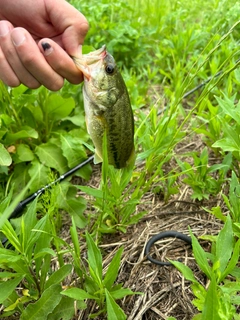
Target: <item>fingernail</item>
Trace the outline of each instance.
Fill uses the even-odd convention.
[[[41,45],[44,51],[44,55],[47,56],[53,51],[53,49],[49,43],[47,42],[42,42]]]
[[[22,29],[17,28],[13,30],[11,34],[12,41],[15,46],[18,46],[22,44],[26,39],[25,35]]]
[[[8,34],[10,30],[9,26],[4,22],[0,22],[0,36],[4,36]]]

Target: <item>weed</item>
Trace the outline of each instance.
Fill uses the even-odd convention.
[[[237,319],[237,314],[236,307],[239,303],[235,296],[239,288],[240,283],[238,278],[235,278],[235,281],[226,279],[229,274],[234,274],[239,269],[237,265],[239,256],[239,250],[240,240],[235,241],[232,226],[232,222],[229,215],[223,228],[220,232],[217,237],[204,237],[212,241],[213,240],[211,253],[205,252],[202,248],[197,240],[191,232],[193,250],[194,256],[198,265],[202,271],[208,278],[210,282],[207,288],[200,284],[189,267],[179,262],[172,262],[183,274],[186,279],[192,282],[191,288],[196,298],[193,300],[193,304],[197,307],[200,313],[193,318],[196,319],[211,319]]]
[[[192,283],[192,289],[196,298],[193,302],[200,312],[194,319],[237,319],[236,308],[240,303],[236,293],[239,289],[239,270],[236,266],[239,252],[239,188],[239,156],[240,144],[239,97],[238,88],[240,83],[238,38],[240,5],[234,1],[160,1],[136,0],[115,2],[107,0],[84,2],[70,0],[72,4],[86,15],[91,27],[86,39],[85,51],[106,44],[120,67],[128,88],[135,117],[135,143],[137,155],[136,166],[119,171],[108,165],[105,156],[99,188],[76,186],[82,191],[93,197],[94,215],[85,218],[86,201],[81,197],[76,198],[76,188],[68,181],[56,186],[42,196],[40,201],[35,200],[27,209],[24,216],[10,223],[6,221],[16,205],[23,197],[23,188],[29,195],[54,179],[56,174],[61,174],[87,157],[87,147],[92,150],[85,128],[81,87],[66,83],[59,93],[53,93],[43,88],[31,90],[23,86],[11,89],[0,83],[0,202],[0,224],[2,232],[14,250],[0,247],[0,302],[4,307],[4,317],[16,313],[23,319],[61,319],[71,319],[74,314],[74,302],[77,309],[86,308],[86,298],[95,302],[100,315],[107,315],[109,319],[125,319],[126,315],[116,301],[133,292],[116,283],[123,248],[118,251],[104,274],[102,267],[103,254],[98,247],[102,233],[126,232],[129,225],[137,223],[146,212],[136,213],[136,208],[146,192],[161,193],[165,202],[178,192],[180,184],[188,185],[192,190],[192,198],[199,200],[207,199],[221,193],[224,187],[230,188],[229,196],[222,196],[230,213],[228,217],[219,207],[213,208],[212,213],[225,224],[217,237],[208,237],[212,242],[212,250],[209,254],[201,248],[196,238],[192,236],[195,259],[199,267],[209,280],[209,286],[205,288],[197,280],[190,269],[177,262],[175,264]],[[62,221],[59,209],[65,210],[71,217],[70,231],[72,246],[58,236]],[[177,147],[187,139],[193,140],[198,134],[207,147],[180,154]],[[91,173],[91,166],[86,166],[76,174],[87,180]],[[194,95],[185,95],[202,81],[206,81],[201,93],[194,91]],[[86,238],[88,261],[82,259],[81,244]],[[70,286],[66,279],[72,271],[80,279]],[[52,265],[52,259],[58,262],[56,269]],[[12,198],[17,199],[10,204]],[[85,234],[83,228],[89,230]]]
[[[86,236],[88,251],[88,259],[89,275],[86,275],[84,286],[85,290],[78,288],[73,287],[60,292],[64,295],[72,298],[76,300],[84,301],[86,299],[95,300],[100,310],[96,313],[89,315],[89,318],[95,318],[103,313],[107,314],[109,320],[112,319],[126,319],[126,316],[123,311],[118,305],[115,301],[124,297],[128,295],[137,294],[128,289],[124,289],[121,284],[114,284],[117,278],[121,255],[123,250],[119,249],[110,263],[104,277],[103,276],[102,264],[103,264],[101,253],[99,249],[94,241],[90,235],[86,232]]]
[[[193,166],[187,162],[182,162],[180,159],[176,158],[177,163],[178,163],[182,171],[187,177],[183,179],[183,182],[191,187],[193,191],[191,198],[201,200],[205,198],[208,199],[210,195],[215,195],[219,193],[226,178],[226,175],[230,168],[231,164],[231,155],[226,156],[222,163],[209,166],[208,161],[208,151],[205,147],[202,152],[198,158],[198,152],[193,152],[188,155],[193,157]],[[218,170],[218,178],[214,177],[212,174]]]

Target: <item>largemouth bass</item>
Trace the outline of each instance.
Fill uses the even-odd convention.
[[[92,140],[95,147],[95,158],[94,163],[102,162],[102,153],[104,132],[106,132],[108,158],[108,162],[117,168],[127,167],[130,162],[134,161],[134,125],[133,114],[127,89],[123,79],[117,67],[114,59],[107,51],[105,45],[101,48],[88,54],[85,54],[80,58],[73,57],[74,62],[84,75],[84,82],[83,91],[87,130]]]

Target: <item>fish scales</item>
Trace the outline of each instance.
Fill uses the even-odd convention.
[[[108,158],[109,163],[113,165],[117,168],[122,168],[128,165],[129,161],[134,157],[134,145],[133,141],[134,135],[134,121],[130,101],[125,83],[115,63],[114,58],[106,51],[105,46],[100,49],[83,56],[82,58],[73,58],[76,64],[84,74],[84,85],[83,90],[87,129],[93,141],[95,148],[95,163],[102,162],[102,148],[104,131],[106,130]]]

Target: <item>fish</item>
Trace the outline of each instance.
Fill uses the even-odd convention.
[[[106,133],[108,161],[108,163],[118,169],[126,167],[133,163],[135,158],[134,141],[134,120],[133,113],[127,88],[120,72],[112,55],[107,50],[106,45],[95,51],[85,54],[80,57],[71,57],[84,76],[83,94],[85,115],[87,130],[93,142],[95,149],[94,164],[99,163],[103,161],[103,141],[104,133]]]

